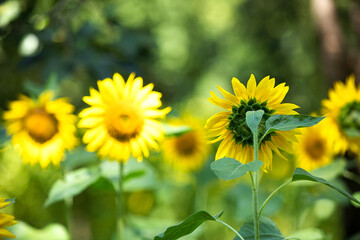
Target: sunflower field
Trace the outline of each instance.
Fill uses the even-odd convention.
[[[222,1],[208,0],[181,1],[177,0],[2,0],[0,7],[0,240],[229,240],[360,240],[360,2],[348,0],[277,0],[273,1],[235,0]]]

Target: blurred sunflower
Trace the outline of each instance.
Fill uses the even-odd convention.
[[[135,214],[140,215],[146,216],[149,215],[152,209],[155,204],[155,197],[153,192],[148,190],[138,190],[140,191],[130,192],[126,199],[126,202],[127,210]]]
[[[161,110],[158,109],[162,104],[160,99],[162,94],[151,89],[155,86],[151,83],[143,87],[143,79],[140,77],[135,78],[135,74],[131,73],[126,83],[120,74],[115,73],[112,79],[108,78],[98,82],[99,91],[90,88],[90,96],[86,96],[82,99],[91,106],[83,110],[79,115],[81,119],[79,123],[79,127],[88,129],[84,135],[83,140],[87,145],[87,150],[92,151],[97,151],[100,157],[121,162],[126,162],[131,155],[141,161],[144,156],[149,157],[149,149],[158,149],[158,144],[156,141],[163,139],[164,131],[162,125],[156,118],[164,118],[171,110],[170,106]]]
[[[176,168],[183,171],[194,171],[200,169],[208,156],[208,147],[204,130],[200,121],[194,118],[188,116],[180,120],[174,120],[170,122],[173,125],[185,125],[190,126],[191,130],[179,136],[170,137],[164,140],[162,146],[163,151],[164,159],[170,163]]]
[[[331,141],[332,142],[335,153],[339,153],[343,154],[346,150],[350,150],[359,153],[360,149],[360,90],[355,87],[355,78],[353,75],[347,78],[346,83],[340,82],[336,82],[333,89],[329,90],[329,99],[322,100],[322,113],[326,116],[324,123],[326,124],[327,134]]]
[[[17,223],[18,222],[14,220],[15,218],[11,215],[0,213],[0,240],[2,240],[3,237],[8,238],[15,238],[16,236],[6,229],[5,228],[13,225]],[[1,209],[13,203],[14,202],[13,200],[9,200],[4,198],[0,198],[0,209]]]
[[[257,86],[254,75],[251,75],[246,87],[236,78],[232,78],[232,84],[235,95],[233,95],[218,86],[218,88],[224,96],[226,100],[218,98],[212,91],[211,93],[212,97],[207,99],[212,103],[227,110],[216,114],[207,120],[205,127],[208,131],[208,137],[215,138],[209,142],[212,143],[222,140],[215,157],[216,160],[225,157],[229,157],[234,158],[245,164],[253,160],[253,140],[251,132],[246,123],[246,112],[258,110],[262,109],[265,112],[261,121],[259,128],[259,139],[261,139],[265,129],[264,125],[266,120],[273,114],[290,115],[298,113],[293,110],[299,106],[289,103],[281,103],[290,88],[283,83],[274,87],[275,83],[275,78],[264,77]],[[263,168],[264,172],[272,168],[272,163],[273,151],[282,158],[286,158],[280,153],[279,148],[288,152],[292,151],[291,141],[297,141],[296,136],[299,130],[292,130],[290,131],[283,131],[275,132],[266,136],[259,146],[259,159],[264,162]]]
[[[19,151],[25,163],[32,164],[39,163],[42,168],[46,168],[51,163],[56,166],[60,164],[66,149],[70,150],[77,144],[77,140],[75,136],[76,127],[75,126],[76,116],[72,114],[74,107],[63,97],[52,101],[53,93],[49,91],[42,92],[37,101],[23,95],[21,95],[19,100],[10,102],[9,110],[4,113],[4,118],[6,122],[8,134],[12,134],[12,143]]]
[[[305,128],[301,128],[300,130],[302,134],[298,136],[298,142],[294,144],[294,149],[297,161],[296,165],[306,170],[312,170],[325,165],[329,164],[332,160],[333,152],[331,144],[330,144],[327,132],[328,130],[322,121],[320,123],[312,127]]]

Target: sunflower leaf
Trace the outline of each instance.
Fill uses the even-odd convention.
[[[315,117],[307,115],[302,115],[298,114],[300,115],[274,115],[267,119],[265,123],[266,131],[262,138],[263,138],[268,134],[275,131],[287,131],[292,130],[297,128],[308,127],[315,125],[321,121],[325,117]]]
[[[173,125],[165,124],[164,122],[163,127],[165,132],[165,136],[168,137],[172,137],[181,136],[181,135],[186,133],[192,130],[191,127],[190,127],[186,125]]]
[[[255,111],[247,111],[246,114],[246,123],[254,135],[255,134],[258,132],[258,127],[262,119],[264,112],[263,110],[259,110]]]
[[[295,170],[291,181],[293,182],[298,181],[304,180],[316,182],[321,183],[337,191],[341,194],[353,201],[359,204],[360,204],[360,202],[355,198],[351,195],[343,190],[327,182],[325,179],[314,176],[308,172],[303,169],[299,168],[296,168]]]
[[[99,169],[93,168],[82,168],[75,171],[69,172],[71,173],[66,174],[64,179],[60,179],[53,185],[51,189],[48,197],[44,205],[47,207],[52,204],[59,201],[66,199],[66,198],[76,196],[82,192],[88,187],[97,181],[100,177],[100,173]]]
[[[260,240],[284,240],[285,238],[279,230],[275,223],[270,219],[265,217],[261,217],[259,223],[259,230]],[[252,219],[244,223],[240,229],[239,232],[244,239],[247,240],[255,240],[254,227],[254,223]],[[237,236],[233,239],[236,240],[241,240]]]
[[[221,216],[223,212],[221,212],[215,216],[211,216],[208,212],[204,211],[200,211],[193,214],[180,223],[176,225],[170,227],[166,229],[166,231],[162,233],[157,236],[155,236],[154,240],[175,240],[180,238],[191,233],[196,229],[203,223],[206,221],[215,221]]]
[[[244,175],[248,172],[251,171],[256,171],[260,169],[263,164],[263,162],[259,160],[253,161],[246,164],[244,164],[232,158],[222,158],[220,159],[215,161],[210,164],[211,169],[215,174],[218,177],[224,180],[230,180],[235,179]]]

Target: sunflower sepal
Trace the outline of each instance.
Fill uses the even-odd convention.
[[[2,201],[3,203],[2,205],[0,201],[0,209],[7,207],[15,203],[15,198],[11,198],[13,199],[5,199]]]
[[[260,142],[259,140],[260,144],[264,138],[268,135],[274,132],[279,131],[289,131],[297,128],[310,127],[315,125],[325,118],[326,117],[316,117],[308,115],[296,114],[298,115],[274,115],[267,119],[265,123],[265,132],[261,137]]]
[[[215,161],[210,164],[211,169],[217,177],[223,180],[232,180],[240,177],[244,175],[249,172],[252,172],[257,171],[261,168],[264,163],[262,161],[258,160],[252,161],[246,164],[244,164],[235,159],[226,157]]]

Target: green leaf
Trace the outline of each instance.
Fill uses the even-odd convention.
[[[61,179],[55,182],[51,189],[48,197],[45,203],[45,208],[52,204],[56,202],[60,201],[66,198],[75,196],[79,194],[92,184],[99,179],[100,175],[99,169],[91,168],[83,168],[69,173],[65,175],[65,179]]]
[[[165,136],[168,137],[181,136],[183,134],[188,132],[192,130],[189,126],[183,125],[175,125],[163,124],[163,127],[165,131]]]
[[[286,240],[321,240],[325,239],[325,235],[323,231],[319,229],[315,228],[311,228],[307,229],[304,229],[293,233],[287,237],[286,236]]]
[[[66,155],[66,159],[61,164],[63,165],[65,169],[70,169],[70,170],[78,168],[82,166],[87,166],[94,163],[98,161],[98,158],[95,153],[91,152],[89,152],[83,147],[79,147],[71,151]]]
[[[270,219],[265,217],[261,217],[259,220],[259,230],[260,240],[284,240],[285,238],[279,230],[275,223]],[[247,240],[255,240],[254,229],[254,223],[252,219],[244,223],[242,227],[240,228],[239,232],[244,239]],[[233,239],[236,240],[240,240],[238,236],[237,236]]]
[[[221,212],[215,216],[211,216],[210,214],[205,211],[200,211],[193,214],[187,218],[182,222],[176,225],[167,228],[165,232],[155,237],[154,240],[175,240],[180,238],[191,233],[203,223],[206,221],[215,221],[221,216],[223,212]]]
[[[272,132],[277,131],[287,131],[295,129],[295,128],[310,127],[320,122],[325,117],[316,117],[305,115],[273,115],[265,122],[266,132],[264,136]]]
[[[149,189],[149,190],[154,189],[157,183],[156,172],[151,165],[145,162],[146,161],[140,162],[132,158],[124,165],[124,172],[123,183],[124,191],[133,191]],[[100,163],[101,175],[110,181],[113,185],[115,189],[118,187],[119,179],[119,163],[115,161],[104,161]]]
[[[258,110],[256,111],[247,111],[246,114],[246,123],[252,132],[254,134],[258,132],[258,127],[262,119],[264,112],[263,110]]]
[[[351,195],[343,190],[327,182],[325,179],[317,177],[312,175],[308,172],[303,169],[299,168],[296,168],[293,175],[292,180],[292,182],[304,180],[321,183],[331,188],[332,188],[351,200],[359,204],[360,204],[360,202]]]
[[[24,222],[20,222],[12,226],[8,227],[9,231],[15,234],[16,236],[16,240],[23,240],[36,239],[40,240],[42,239],[61,240],[69,240],[70,238],[68,233],[66,229],[63,225],[59,224],[50,224],[45,227],[41,229],[38,229],[31,226]]]
[[[356,192],[353,194],[354,198],[358,199],[359,201],[360,199],[360,191]],[[360,204],[358,203],[356,203],[352,201],[351,204],[352,202],[353,206],[357,207],[355,208],[360,208]]]
[[[263,164],[263,162],[258,160],[250,162],[246,164],[244,164],[232,158],[222,158],[220,159],[215,161],[210,164],[211,169],[215,174],[215,175],[224,180],[230,180],[235,179],[244,175],[248,172],[251,171],[256,171],[260,169]]]

